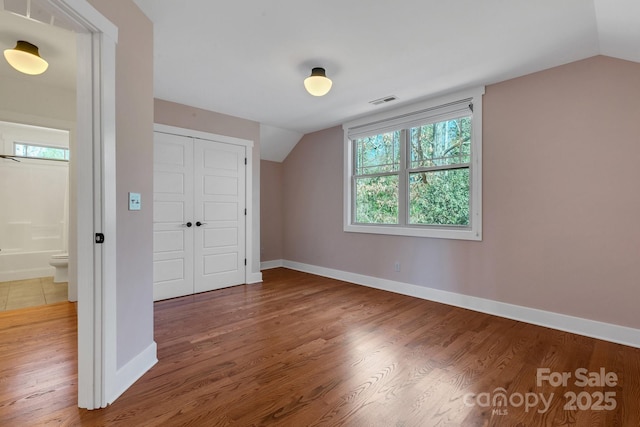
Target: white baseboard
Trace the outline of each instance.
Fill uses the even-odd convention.
[[[54,276],[55,271],[54,267],[44,267],[40,268],[37,268],[25,270],[8,271],[0,273],[0,282],[9,281],[14,281],[25,280],[44,277],[50,277]]]
[[[134,383],[153,366],[158,362],[157,355],[157,346],[154,340],[148,347],[136,356],[116,372],[116,377],[114,382],[112,395],[108,400],[108,404],[112,403]]]
[[[450,305],[550,328],[625,345],[640,348],[640,330],[628,327],[587,319],[521,306],[415,285],[317,266],[284,260],[282,266],[292,269],[383,290]]]
[[[274,268],[283,267],[285,262],[281,259],[277,260],[274,260],[261,262],[261,270],[273,269]]]

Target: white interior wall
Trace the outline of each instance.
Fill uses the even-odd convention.
[[[3,208],[0,212],[0,250],[7,252],[27,252],[56,250],[63,251],[67,249],[68,235],[68,179],[69,167],[67,162],[32,159],[21,159],[17,162],[9,159],[0,159],[0,200],[3,200]],[[0,122],[0,143],[2,147],[2,154],[12,155],[14,142],[20,142],[69,148],[69,131]]]

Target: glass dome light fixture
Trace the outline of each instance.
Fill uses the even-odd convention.
[[[48,63],[40,57],[38,47],[26,41],[18,40],[15,48],[4,50],[4,55],[8,63],[17,70],[25,74],[32,75],[38,75],[43,73],[48,67]]]
[[[322,96],[328,93],[332,86],[332,81],[326,77],[326,73],[324,68],[316,67],[312,69],[311,75],[304,80],[304,85],[306,89],[311,95],[316,96]]]

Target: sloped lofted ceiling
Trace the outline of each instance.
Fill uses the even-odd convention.
[[[448,0],[351,0],[245,0],[237,2],[134,0],[154,23],[155,83],[156,97],[257,121],[268,126],[302,134],[334,126],[356,117],[465,87],[489,84],[600,54],[640,62],[640,0]],[[321,99],[305,93],[302,82],[314,66],[323,66],[334,83],[331,92]],[[369,101],[395,94],[398,100],[382,106],[372,106]]]

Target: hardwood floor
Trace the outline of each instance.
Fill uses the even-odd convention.
[[[422,300],[283,269],[264,271],[264,282],[160,302],[155,304],[155,334],[160,362],[108,408],[90,411],[76,409],[76,332],[73,305],[64,303],[0,314],[0,426],[264,426],[550,426],[640,426],[640,350]],[[582,367],[590,374],[606,370],[608,385],[581,386]],[[576,393],[576,410],[565,410],[565,393]],[[537,368],[549,368],[550,380],[537,385]],[[563,371],[571,374],[566,385],[551,385]],[[601,405],[603,410],[591,410],[591,404]],[[619,378],[614,386],[613,373]]]
[[[77,332],[75,303],[61,302],[52,304],[0,312],[0,426],[36,426],[45,425],[46,420],[52,426],[63,425],[60,421],[78,414],[77,406]]]

